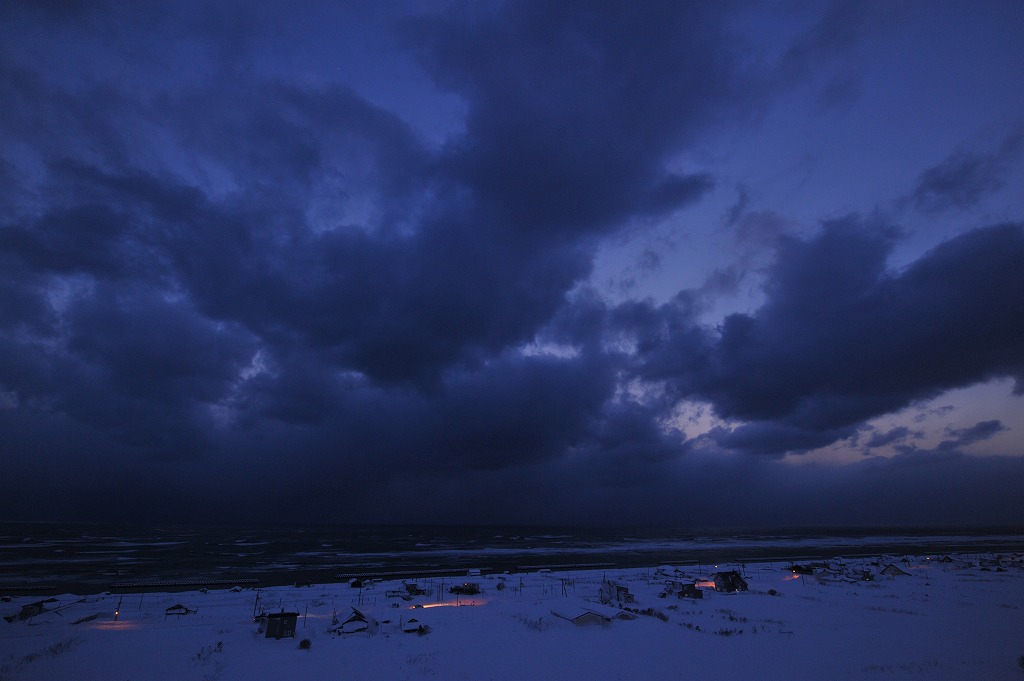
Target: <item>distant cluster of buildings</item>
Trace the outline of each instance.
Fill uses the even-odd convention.
[[[572,599],[551,610],[554,616],[580,626],[634,619],[640,614],[651,614],[636,608],[637,598],[623,580],[603,577],[597,589],[596,601]],[[706,590],[711,589],[719,593],[735,593],[747,591],[749,586],[743,575],[735,570],[718,571],[701,580],[695,579],[679,568],[664,565],[655,572],[664,582],[659,598],[703,599]],[[903,568],[895,562],[876,561],[868,566],[849,567],[841,561],[792,564],[787,568],[794,577],[809,577],[820,583],[870,581],[878,577],[897,578],[910,576],[909,559],[903,559]],[[391,619],[377,620],[362,610],[352,607],[352,611],[344,621],[335,616],[329,631],[332,635],[373,634],[383,625],[390,625],[400,632],[424,634],[430,629],[416,617],[399,616],[397,624]],[[262,613],[255,618],[259,625],[258,632],[275,639],[295,637],[299,613],[282,611],[278,613]],[[984,570],[1004,570],[1008,567],[1024,567],[1020,558],[989,557],[978,564],[947,556],[933,559],[948,569],[964,567],[979,567]],[[407,601],[426,595],[428,590],[418,581],[404,580],[399,588],[386,589],[385,597]],[[457,582],[447,591],[457,595],[474,595],[482,592],[477,582]],[[194,612],[183,605],[177,605],[167,610],[168,615],[182,615]],[[44,604],[30,605],[16,617],[29,617]],[[350,586],[363,589],[362,580],[352,579]],[[502,576],[496,588],[501,589],[506,585]],[[469,576],[479,576],[478,570]]]

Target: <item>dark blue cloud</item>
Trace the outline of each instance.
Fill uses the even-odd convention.
[[[859,82],[864,77],[859,66],[863,60],[857,53],[866,35],[891,29],[907,20],[913,9],[908,3],[839,0],[815,8],[819,14],[814,22],[794,39],[775,66],[773,78],[784,85],[803,84],[810,80],[817,92],[816,99],[821,108],[841,106],[858,97]]]
[[[969,428],[952,430],[948,432],[949,438],[944,440],[937,446],[937,450],[956,450],[969,445],[986,440],[1008,429],[998,420],[981,421]]]
[[[1024,284],[1024,229],[1019,225],[1001,225],[971,231],[942,244],[901,271],[889,271],[886,260],[897,234],[850,219],[827,223],[819,234],[807,240],[785,239],[765,283],[766,303],[754,313],[730,315],[715,333],[702,333],[678,306],[642,310],[643,325],[630,324],[637,332],[641,374],[652,380],[665,381],[680,398],[709,400],[721,418],[750,422],[734,430],[716,432],[715,440],[727,447],[773,454],[818,447],[848,436],[859,423],[953,388],[1001,377],[1020,378],[1024,364]]]
[[[651,521],[686,513],[702,522],[742,522],[754,506],[808,486],[810,478],[737,453],[779,454],[816,448],[862,432],[865,420],[950,389],[998,376],[1022,376],[1022,227],[1010,224],[966,232],[894,273],[887,263],[900,233],[852,218],[833,221],[809,239],[792,238],[784,215],[749,211],[743,197],[728,222],[743,247],[775,254],[759,310],[730,316],[715,330],[700,321],[711,296],[735,289],[753,270],[749,261],[717,269],[702,289],[681,291],[666,303],[607,301],[586,285],[601,241],[652,219],[667,220],[712,195],[721,180],[688,159],[710,131],[752,119],[780,91],[819,76],[818,61],[839,64],[825,79],[828,97],[857,89],[843,59],[879,22],[878,15],[851,2],[832,5],[772,63],[756,63],[736,36],[732,3],[514,3],[472,8],[413,8],[401,20],[369,8],[316,6],[323,27],[271,5],[51,3],[6,3],[0,28],[0,455],[15,493],[0,500],[4,516],[134,513],[140,518],[249,519],[255,498],[269,499],[266,512],[327,520]],[[382,44],[404,46],[384,68],[421,84],[400,106],[387,106],[366,74],[337,73],[352,26],[371,26]],[[993,185],[992,164],[980,161],[922,177],[927,195],[979,197]],[[681,400],[704,402],[737,425],[691,440],[673,426]],[[427,138],[413,112],[454,100],[444,140]],[[859,493],[886,484],[865,466],[864,480],[845,480],[849,511]],[[949,438],[954,450],[995,433],[983,423]],[[666,269],[667,259],[648,249],[638,267]],[[972,462],[945,460],[988,479]]]
[[[929,213],[936,213],[950,209],[966,209],[975,206],[986,196],[1005,185],[1005,178],[1011,162],[1019,158],[1024,145],[1024,131],[1017,129],[1004,139],[997,151],[990,153],[981,153],[970,151],[962,151],[954,153],[935,166],[924,171],[919,178],[913,194],[914,205],[920,210]]]
[[[440,85],[464,96],[468,106],[465,137],[451,145],[443,161],[452,177],[471,188],[484,218],[504,222],[518,231],[576,235],[615,227],[626,215],[666,211],[686,204],[708,187],[708,177],[683,177],[665,168],[670,153],[716,116],[730,115],[741,101],[745,77],[722,42],[726,5],[668,3],[608,6],[599,12],[592,8],[531,2],[468,15],[462,13],[410,22],[408,37],[423,53],[428,69]]]

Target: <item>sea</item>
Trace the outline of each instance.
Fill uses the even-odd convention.
[[[1024,551],[1024,528],[794,528],[764,529],[596,528],[488,526],[312,526],[272,527],[0,522],[0,595],[22,592],[92,593],[158,589],[323,583],[366,579],[566,569],[604,569],[665,565],[714,565],[718,563],[787,562],[840,559],[844,557],[1004,553]]]

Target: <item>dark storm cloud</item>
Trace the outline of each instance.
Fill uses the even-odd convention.
[[[320,488],[326,497],[336,492],[338,480],[358,479],[369,494],[395,477],[438,475],[460,479],[474,471],[509,471],[557,457],[566,449],[586,439],[612,384],[612,372],[584,360],[567,360],[509,355],[495,360],[479,371],[452,372],[431,392],[395,387],[382,388],[356,378],[340,381],[295,380],[295,371],[285,373],[275,368],[241,386],[235,414],[240,426],[223,434],[234,442],[230,450],[252,452],[260,466],[274,466],[274,451],[284,452],[281,474],[267,477],[256,485],[270,493],[275,487]],[[306,407],[293,414],[282,411],[305,403]],[[311,413],[324,416],[313,423],[308,418]],[[251,418],[256,410],[263,411],[258,418]],[[320,391],[308,392],[316,384]]]
[[[469,106],[465,138],[451,148],[445,159],[446,168],[455,178],[473,188],[485,220],[499,219],[527,234],[548,233],[575,235],[612,228],[626,215],[669,211],[699,196],[711,183],[705,176],[681,176],[664,168],[669,152],[690,139],[695,131],[740,102],[742,81],[731,54],[722,48],[724,4],[650,3],[604,7],[599,13],[586,5],[527,2],[476,15],[428,19],[408,24],[410,40],[419,46],[437,83],[464,96]]]
[[[947,427],[945,431],[946,437],[932,448],[922,447],[910,440],[922,440],[925,436],[923,432],[913,431],[906,427],[897,427],[884,432],[874,432],[863,444],[865,455],[871,449],[880,447],[893,446],[897,451],[907,455],[925,456],[929,454],[937,455],[951,453],[961,453],[964,448],[976,443],[985,441],[1010,429],[998,420],[980,421],[970,428],[952,429]]]
[[[785,85],[810,81],[816,86],[818,104],[825,109],[846,104],[858,97],[861,74],[857,68],[862,59],[856,54],[865,36],[891,28],[905,20],[913,5],[903,2],[891,2],[840,0],[817,7],[821,14],[809,27],[794,39],[775,67],[774,78]]]
[[[802,452],[826,446],[855,434],[855,427],[823,429],[790,425],[782,421],[758,421],[730,429],[722,427],[714,428],[707,436],[722,448],[757,454],[778,456],[791,452]]]
[[[105,277],[123,274],[124,258],[120,251],[118,225],[122,220],[106,205],[81,205],[66,211],[60,211],[48,214],[31,226],[12,225],[0,232],[0,248],[10,255],[19,257],[31,269],[63,273],[85,273]]]
[[[732,224],[751,248],[778,249],[762,308],[710,330],[698,321],[711,293],[735,288],[747,269],[723,267],[702,290],[681,292],[668,303],[607,303],[586,286],[600,239],[634,224],[671,215],[711,194],[716,178],[698,168],[681,171],[679,157],[707,130],[743,119],[779,85],[731,39],[727,3],[627,3],[595,9],[589,4],[530,2],[427,13],[399,21],[383,41],[402,41],[443,94],[458,99],[465,119],[451,122],[446,140],[426,139],[408,112],[437,105],[428,97],[389,109],[363,85],[338,83],[332,65],[347,21],[378,19],[372,10],[319,7],[320,27],[271,5],[6,5],[0,47],[0,404],[0,458],[16,492],[0,499],[4,516],[248,519],[255,499],[288,519],[632,522],[715,508],[705,522],[740,523],[752,506],[808,481],[769,458],[743,460],[730,450],[776,454],[818,447],[856,433],[864,419],[942,390],[1020,371],[1021,229],[1012,225],[971,232],[895,274],[884,263],[897,235],[847,219],[805,241],[785,237],[783,217],[737,206]],[[852,47],[873,22],[844,2],[788,52],[780,69],[787,84],[813,76],[816,59]],[[673,427],[672,412],[682,399],[708,401],[721,417],[747,422],[691,440]],[[949,438],[964,445],[993,433],[981,424]],[[665,267],[659,253],[647,251],[638,268]],[[303,49],[285,47],[288,32],[300,35]],[[850,496],[879,484],[849,483]],[[42,500],[26,490],[60,490]]]
[[[999,148],[991,153],[960,151],[952,154],[935,166],[924,171],[919,178],[912,196],[915,206],[926,213],[935,213],[950,209],[965,209],[975,206],[987,195],[1001,188],[1005,183],[1005,175],[1012,161],[1019,157],[1024,146],[1024,131],[1017,129],[1003,140]]]
[[[603,422],[600,409],[614,387],[610,367],[582,359],[574,361],[547,359],[518,359],[497,360],[483,371],[449,381],[443,397],[437,405],[431,428],[436,451],[450,455],[436,457],[452,467],[503,468],[526,461],[556,457],[589,433],[594,419]]]
[[[893,411],[951,388],[1005,376],[1020,379],[1024,365],[1024,271],[1024,229],[1019,225],[1002,225],[971,231],[942,244],[900,272],[889,271],[885,263],[896,234],[850,219],[827,223],[818,235],[805,241],[785,238],[765,284],[766,302],[756,313],[727,316],[717,333],[702,338],[686,320],[687,308],[671,307],[644,313],[647,326],[662,335],[637,335],[643,375],[665,383],[681,397],[709,400],[721,418],[749,422],[731,430],[721,429],[710,434],[721,446],[772,455],[815,448],[852,435],[852,429],[867,419]]]
[[[883,437],[883,444],[891,444],[899,454],[891,459],[891,465],[901,467],[914,467],[926,465],[933,460],[941,460],[952,461],[965,456],[965,447],[988,440],[1000,433],[1011,429],[998,420],[981,421],[968,428],[952,429],[947,427],[945,431],[946,437],[933,447],[923,447],[914,442],[907,442],[907,437],[901,436],[893,438]],[[916,432],[913,437],[919,440],[924,436]]]
[[[945,526],[949,527],[1005,523],[1007,516],[1000,509],[1003,504],[1013,504],[1013,486],[1024,482],[1024,463],[1017,457],[978,458],[956,453],[916,453],[900,455],[892,458],[870,457],[848,468],[809,466],[799,470],[782,470],[777,481],[791,492],[779,502],[795,517],[818,517],[824,522],[836,523],[838,518],[845,517],[867,524],[891,526],[904,521],[913,525]]]
[[[981,421],[969,428],[948,431],[949,438],[939,443],[937,449],[941,451],[961,448],[979,442],[984,441],[1007,429],[999,420]]]
[[[11,66],[9,122],[34,145],[50,205],[25,211],[3,231],[5,251],[43,278],[76,273],[100,278],[155,277],[214,320],[239,323],[285,354],[296,344],[314,347],[341,369],[354,369],[382,381],[435,380],[451,362],[472,361],[524,340],[560,306],[564,293],[589,270],[589,245],[577,241],[609,228],[627,215],[667,212],[699,197],[712,183],[706,175],[680,175],[661,167],[669,150],[685,139],[734,93],[731,60],[713,40],[722,20],[721,12],[630,11],[618,16],[549,9],[543,4],[507,9],[506,15],[471,24],[452,19],[412,22],[407,30],[422,47],[439,81],[454,86],[469,102],[468,134],[433,159],[403,122],[341,87],[304,87],[262,78],[235,65],[225,72],[217,62],[229,42],[232,58],[245,59],[246,41],[230,40],[198,54],[211,62],[196,82],[153,81],[135,99],[112,79],[69,88],[53,78],[39,78],[30,66]],[[178,30],[156,20],[145,22],[158,38],[175,40]],[[324,196],[321,225],[305,211]],[[151,140],[155,137],[179,146],[172,156]],[[349,208],[354,196],[370,204],[368,213]],[[128,35],[111,49],[130,49],[138,38]],[[647,64],[640,79],[631,76],[637,61]],[[215,32],[199,31],[191,40],[200,44]],[[197,21],[183,12],[186,26]]]
[[[813,25],[795,40],[785,53],[782,62],[783,70],[794,71],[810,71],[815,62],[835,58],[844,51],[852,49],[859,44],[861,36],[872,28],[883,24],[890,15],[881,14],[877,11],[883,5],[888,5],[888,11],[894,11],[895,3],[857,2],[850,0],[842,0],[825,5],[821,15]]]

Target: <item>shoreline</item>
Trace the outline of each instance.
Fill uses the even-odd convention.
[[[664,564],[701,569],[721,563],[735,565],[836,560],[840,559],[861,560],[878,557],[898,558],[943,555],[974,556],[1024,552],[1024,541],[986,540],[980,538],[972,542],[877,543],[841,546],[826,546],[811,550],[806,546],[739,547],[694,549],[683,551],[620,551],[532,555],[522,554],[499,558],[483,553],[478,560],[463,554],[442,568],[439,563],[415,560],[415,556],[380,563],[380,569],[359,569],[343,570],[298,566],[290,569],[244,571],[210,574],[178,574],[165,578],[154,575],[141,575],[109,581],[98,579],[54,578],[32,582],[7,579],[0,585],[0,596],[73,594],[78,595],[152,593],[193,591],[203,588],[217,589],[323,585],[347,583],[350,579],[375,580],[466,575],[471,570],[478,570],[483,574],[523,574],[540,571],[606,570],[652,568]]]

